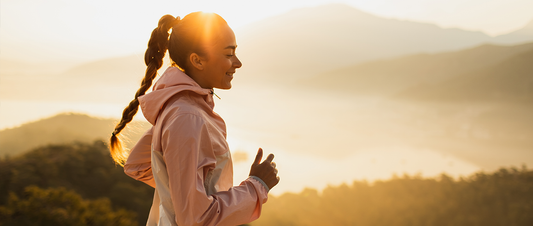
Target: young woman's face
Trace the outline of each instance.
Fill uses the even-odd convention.
[[[231,82],[236,69],[241,67],[242,64],[235,54],[236,48],[237,46],[235,36],[231,28],[227,25],[219,29],[220,33],[213,38],[212,42],[208,44],[209,48],[206,48],[206,56],[204,57],[204,70],[202,74],[203,88],[212,88],[229,89],[232,87]]]

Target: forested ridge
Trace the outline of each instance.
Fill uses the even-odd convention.
[[[455,179],[443,174],[437,178],[423,178],[419,176],[410,176],[394,177],[390,180],[373,182],[355,181],[349,185],[330,186],[322,191],[306,189],[299,193],[286,193],[280,196],[270,196],[268,202],[264,205],[261,218],[251,225],[353,225],[366,226],[393,225],[397,226],[466,225],[533,225],[533,171],[523,166],[519,168],[502,168],[495,172],[480,172],[464,178]],[[122,168],[113,164],[104,141],[96,141],[92,143],[75,143],[60,145],[50,145],[36,148],[22,155],[0,159],[0,225],[144,225],[146,220],[153,196],[152,188],[125,175]]]
[[[298,194],[287,193],[277,197],[270,197],[263,210],[263,217],[253,225],[335,225],[384,226],[388,225],[403,226],[441,226],[477,225],[482,226],[533,225],[533,172],[524,166],[520,169],[514,168],[502,168],[498,171],[490,173],[480,172],[465,178],[456,180],[444,174],[437,178],[424,178],[417,176],[411,176],[395,177],[389,180],[370,183],[363,181],[355,181],[350,185],[345,184],[326,188],[321,193],[312,189],[307,189]]]
[[[20,156],[10,157],[4,157],[0,162],[0,207],[0,224],[5,225],[45,225],[41,220],[46,219],[46,225],[143,225],[146,221],[153,196],[153,189],[144,183],[133,180],[124,174],[123,168],[114,164],[105,143],[100,140],[93,143],[76,143],[60,145],[50,145],[37,148]],[[81,218],[85,215],[96,215],[91,211],[97,212],[103,208],[116,213],[105,221],[98,223],[89,218],[85,220],[81,219],[69,219],[77,216]],[[33,199],[32,205],[25,206],[20,204]],[[83,210],[84,205],[94,206]],[[46,194],[55,194],[56,198]],[[28,217],[30,222],[35,224],[28,224]],[[74,222],[69,224],[64,222]]]

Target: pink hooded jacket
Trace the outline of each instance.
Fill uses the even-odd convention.
[[[238,186],[233,186],[233,170],[230,152],[226,139],[226,127],[222,118],[213,111],[214,104],[211,90],[202,88],[192,79],[176,67],[169,67],[154,86],[153,91],[139,98],[141,108],[145,117],[153,126],[142,137],[132,150],[124,168],[126,174],[155,188],[154,198],[147,225],[237,225],[251,222],[259,217],[262,205],[267,200],[268,192],[262,182],[251,177],[245,180]]]

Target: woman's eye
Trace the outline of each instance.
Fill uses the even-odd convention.
[[[229,54],[231,55],[226,55],[229,57],[233,57],[235,55]]]

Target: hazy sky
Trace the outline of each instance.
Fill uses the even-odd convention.
[[[151,30],[155,27],[161,15],[170,14],[183,16],[192,11],[212,11],[221,15],[236,29],[252,22],[289,11],[295,8],[320,5],[330,3],[344,3],[379,16],[432,23],[445,27],[456,27],[465,29],[482,31],[490,35],[503,34],[520,28],[533,19],[533,0],[361,0],[308,0],[304,1],[278,0],[263,1],[243,0],[197,0],[193,1],[161,0],[148,1],[122,0],[1,0],[0,41],[0,57],[35,61],[44,60],[90,60],[104,57],[124,55],[143,51]]]

